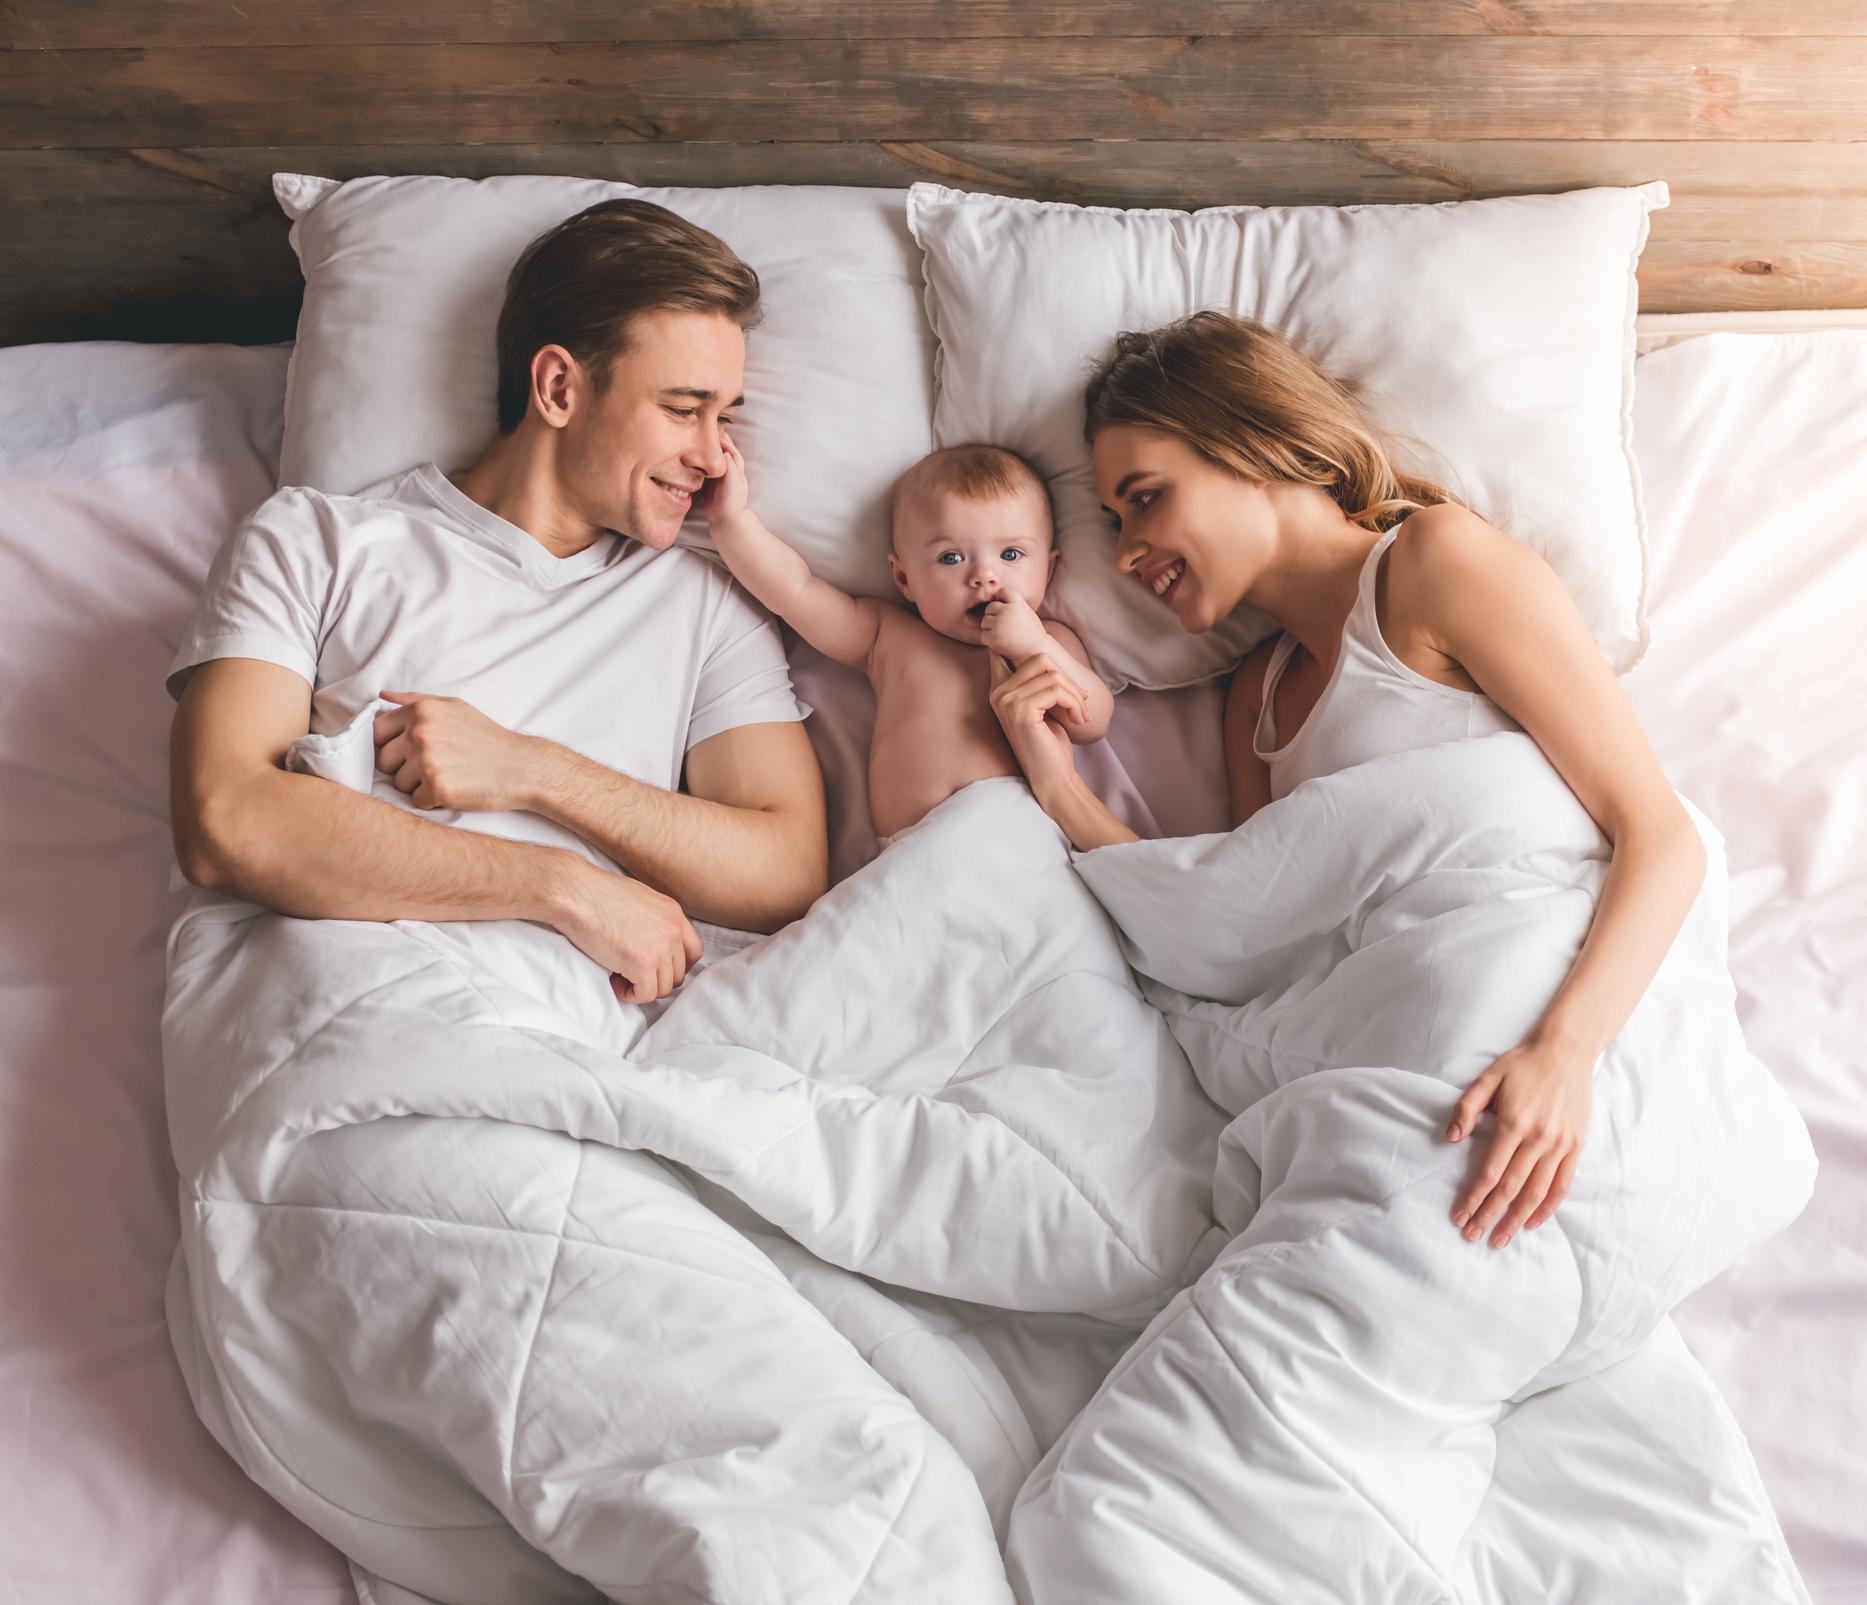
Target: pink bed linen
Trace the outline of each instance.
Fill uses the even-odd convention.
[[[73,345],[0,353],[0,977],[0,1605],[332,1605],[352,1599],[341,1558],[252,1489],[196,1423],[168,1351],[160,1298],[176,1227],[155,1033],[169,897],[163,670],[211,553],[233,521],[271,488],[285,352]],[[1726,831],[1734,876],[1733,960],[1751,1041],[1803,1107],[1825,1164],[1814,1205],[1798,1224],[1685,1307],[1679,1321],[1744,1424],[1810,1587],[1825,1605],[1867,1604],[1867,1343],[1867,891],[1867,334],[1718,337],[1642,359],[1638,407],[1640,455],[1654,528],[1653,654],[1628,683],[1670,774]],[[1108,746],[1083,762],[1119,812],[1170,835],[1224,828],[1216,690],[1123,696]],[[838,873],[874,851],[861,790],[870,702],[860,678],[799,654],[799,676],[830,782]]]
[[[1743,1425],[1806,1583],[1821,1605],[1867,1603],[1867,330],[1823,333],[1707,336],[1640,359],[1636,397],[1636,439],[1652,533],[1651,654],[1625,682],[1671,778],[1725,833],[1732,878],[1731,959],[1747,1041],[1790,1092],[1809,1125],[1822,1167],[1812,1203],[1798,1221],[1680,1309],[1676,1321]]]
[[[343,1560],[249,1483],[197,1422],[169,1347],[161,1297],[176,1233],[176,1191],[164,1117],[157,1031],[166,931],[177,909],[168,887],[165,671],[211,555],[235,519],[269,492],[277,458],[285,351],[80,344],[0,351],[0,1026],[0,1605],[338,1605],[353,1598]]]

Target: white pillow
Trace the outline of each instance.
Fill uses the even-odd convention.
[[[902,472],[931,448],[932,338],[920,310],[921,266],[905,225],[902,191],[818,187],[652,188],[560,177],[316,179],[278,174],[274,190],[289,216],[307,287],[289,383],[280,481],[348,494],[426,460],[450,472],[470,465],[494,433],[497,365],[494,338],[507,273],[527,243],[557,222],[599,201],[631,195],[661,204],[721,237],[759,272],[765,319],[748,340],[746,406],[739,429],[757,509],[826,579],[850,591],[899,599],[886,568],[889,490]],[[695,519],[682,540],[704,546],[704,524]]]
[[[1110,683],[1163,688],[1218,676],[1271,627],[1244,610],[1202,638],[1181,633],[1171,612],[1110,566],[1114,536],[1093,489],[1083,432],[1083,384],[1122,330],[1149,330],[1206,307],[1247,315],[1284,330],[1331,373],[1364,384],[1363,402],[1413,467],[1546,556],[1617,672],[1631,667],[1645,649],[1645,536],[1631,442],[1635,268],[1651,210],[1667,204],[1665,184],[1437,205],[1122,211],[967,194],[925,183],[909,191],[908,222],[925,253],[926,302],[939,342],[935,442],[992,440],[1028,455],[1052,484],[1064,557],[1049,599],[1060,617],[1077,628]]]

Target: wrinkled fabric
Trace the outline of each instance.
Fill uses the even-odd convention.
[[[1179,1046],[1128,970],[1115,932],[1072,870],[1066,841],[1015,780],[970,786],[779,935],[713,958],[664,1009],[624,1009],[601,970],[554,933],[520,921],[451,925],[294,920],[202,894],[174,930],[164,1040],[172,1137],[181,1175],[183,1255],[170,1293],[170,1319],[203,1419],[256,1480],[375,1576],[443,1601],[724,1598],[736,1601],[990,1600],[1006,1594],[995,1534],[1020,1481],[1123,1345],[1221,1246],[1209,1190],[1223,1116],[1202,1093]],[[1035,1313],[1022,1331],[990,1333],[953,1301]],[[1041,1401],[1045,1345],[1068,1376],[1060,1412]],[[293,760],[344,780],[342,745],[323,742]]]
[[[1607,869],[1609,845],[1529,737],[1507,733],[1385,758],[1302,786],[1230,835],[1103,848],[1078,859],[1210,1095],[1235,1116],[1222,1139],[1214,1208],[1233,1238],[1210,1269],[1155,1321],[1027,1485],[1013,1514],[1009,1562],[1022,1599],[1048,1601],[1453,1601],[1493,1597],[1460,1549],[1490,1496],[1507,1407],[1640,1356],[1674,1304],[1794,1217],[1810,1195],[1815,1163],[1803,1123],[1740,1034],[1724,949],[1727,916],[1721,842],[1700,817],[1711,860],[1703,889],[1649,992],[1598,1064],[1589,1134],[1571,1194],[1551,1222],[1499,1251],[1463,1240],[1448,1217],[1491,1129],[1456,1147],[1443,1134],[1461,1090],[1531,1027],[1575,959]],[[1800,1586],[1776,1535],[1773,1592],[1694,1598],[1798,1598]],[[1579,1523],[1542,1555],[1551,1565],[1590,1540]],[[1649,1544],[1642,1564],[1677,1572],[1683,1560]],[[1717,1482],[1739,1482],[1729,1454]]]

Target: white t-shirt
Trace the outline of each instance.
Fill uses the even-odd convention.
[[[565,560],[467,497],[431,464],[347,498],[294,487],[277,492],[238,528],[217,555],[167,681],[177,698],[194,666],[223,657],[255,658],[293,669],[313,685],[312,735],[335,736],[355,721],[384,690],[461,697],[508,729],[548,738],[618,771],[666,790],[677,786],[689,747],[742,724],[801,720],[778,633],[767,615],[717,566],[685,548],[658,551],[612,534]],[[568,834],[532,815],[457,815],[437,810],[421,817],[521,839],[580,848]],[[375,775],[374,795],[413,808],[382,775]]]

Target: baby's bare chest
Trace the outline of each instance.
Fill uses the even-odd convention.
[[[999,732],[989,701],[989,655],[985,649],[949,640],[915,621],[917,628],[896,630],[877,655],[873,682],[877,697],[878,737],[886,725],[942,720],[956,730]]]

